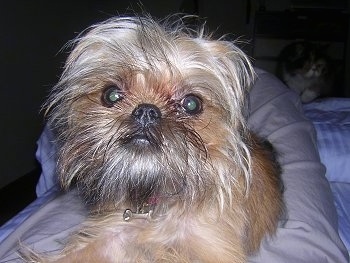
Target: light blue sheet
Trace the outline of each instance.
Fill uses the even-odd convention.
[[[350,251],[350,99],[344,98],[329,98],[320,100],[304,105],[305,114],[313,123],[317,132],[317,140],[321,161],[327,167],[326,176],[331,186],[338,215],[339,225],[339,233],[348,250]]]

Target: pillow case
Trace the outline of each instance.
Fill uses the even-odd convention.
[[[37,142],[36,158],[41,165],[41,174],[39,178],[38,182],[36,186],[36,191],[37,197],[43,196],[46,192],[57,184],[57,179],[55,175],[56,169],[56,149],[54,141],[54,137],[52,131],[46,125],[40,136]]]
[[[313,123],[317,132],[317,139],[318,147],[322,163],[324,163],[327,168],[326,175],[327,179],[331,182],[345,182],[350,183],[350,103],[350,99],[344,98],[331,98],[327,99],[323,99],[304,105],[304,110],[305,114]]]

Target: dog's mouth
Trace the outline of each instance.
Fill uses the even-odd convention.
[[[160,146],[160,141],[157,135],[153,134],[151,130],[147,129],[143,129],[145,130],[138,131],[130,134],[128,134],[122,138],[122,140],[123,144],[128,145],[132,144],[131,145],[143,147],[153,146],[157,147]]]

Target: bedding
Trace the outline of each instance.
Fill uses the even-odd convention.
[[[320,156],[322,163],[327,167],[326,176],[330,184],[333,195],[338,216],[339,226],[339,233],[348,250],[350,251],[350,160],[350,98],[326,98],[304,105],[304,110],[305,114],[313,123],[317,132],[317,139]]]
[[[56,149],[54,141],[54,137],[50,129],[46,125],[43,131],[38,141],[37,140],[37,145],[36,158],[41,165],[42,171],[41,175],[39,179],[36,187],[36,191],[37,197],[41,197],[49,190],[57,185],[57,177],[55,176],[56,158]]]
[[[338,218],[335,208],[339,214],[340,233],[343,233],[341,229],[342,217],[348,218],[346,212],[350,210],[345,207],[344,214],[340,214],[343,210],[338,209],[345,204],[336,200],[343,200],[343,195],[348,196],[342,187],[343,182],[338,180],[331,181],[331,187],[325,176],[325,170],[318,153],[314,127],[304,116],[302,105],[298,97],[271,75],[258,69],[258,79],[250,94],[251,105],[250,110],[249,124],[250,128],[271,141],[279,154],[279,160],[282,166],[285,189],[286,214],[281,220],[275,237],[265,239],[262,243],[260,251],[249,258],[248,262],[290,263],[301,262],[348,262],[348,253],[338,234]],[[65,194],[59,192],[55,187],[54,172],[55,160],[52,136],[47,128],[39,140],[37,156],[45,169],[37,187],[38,199],[20,214],[0,229],[0,262],[21,262],[16,250],[18,240],[36,250],[50,252],[59,250],[69,234],[77,228],[86,215],[86,211],[83,204],[73,190]],[[312,118],[313,110],[312,105],[304,106],[307,117]],[[346,244],[346,235],[340,234]],[[333,202],[333,195],[336,205],[336,209]],[[335,178],[339,175],[331,173]],[[332,172],[328,169],[326,175]]]

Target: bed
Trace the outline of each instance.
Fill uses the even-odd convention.
[[[321,99],[308,104],[302,105],[297,97],[273,76],[258,69],[258,82],[250,93],[251,99],[249,125],[261,135],[268,138],[283,153],[293,150],[289,155],[281,154],[280,161],[284,170],[284,179],[286,186],[285,196],[288,213],[281,221],[275,238],[266,238],[262,243],[260,251],[249,258],[248,262],[319,262],[348,262],[350,246],[350,223],[349,219],[350,207],[350,158],[350,99],[338,98]],[[40,252],[45,252],[49,246],[50,252],[59,250],[67,235],[77,229],[86,216],[86,211],[74,190],[64,194],[59,191],[54,174],[55,149],[50,130],[45,129],[38,141],[38,148],[36,156],[42,166],[43,171],[37,186],[37,199],[20,213],[0,228],[0,262],[21,262],[16,251],[16,244],[20,241],[26,244],[33,244],[31,247]],[[314,140],[314,125],[317,135],[317,142]],[[326,166],[326,173],[319,160]],[[319,156],[315,144],[319,150]],[[326,178],[322,177],[325,172]]]

